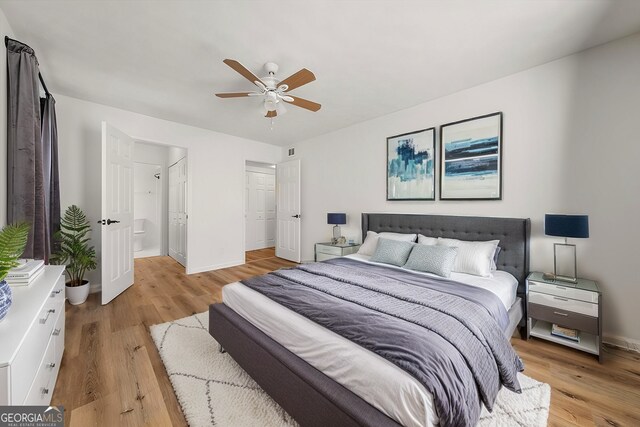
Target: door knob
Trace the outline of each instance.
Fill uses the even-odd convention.
[[[295,215],[290,216],[293,218],[300,218],[300,214],[297,214]]]
[[[120,223],[120,221],[107,219],[106,224],[109,225],[113,223]]]

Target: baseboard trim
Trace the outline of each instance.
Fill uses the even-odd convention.
[[[226,263],[223,263],[206,266],[201,267],[191,268],[185,273],[189,275],[196,274],[209,271],[241,265],[245,263],[244,259],[238,260]]]
[[[603,337],[603,342],[622,349],[640,353],[640,341],[625,337],[617,336],[613,336],[609,335]]]
[[[96,293],[101,291],[101,284],[97,283],[91,283],[90,286],[90,294],[92,293]]]

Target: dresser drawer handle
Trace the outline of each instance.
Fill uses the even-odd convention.
[[[49,309],[47,312],[46,317],[39,320],[41,324],[46,324],[47,321],[51,314],[55,313],[55,309]]]
[[[57,363],[49,363],[47,366],[50,368],[55,368],[56,364]]]
[[[562,301],[568,301],[568,299],[567,298],[555,297],[554,298],[554,299]]]
[[[47,394],[49,394],[49,389],[47,388],[43,388],[42,391],[42,393],[46,395]]]
[[[54,329],[54,331],[52,333],[53,336],[59,336],[61,331],[61,329],[57,328],[59,329]]]
[[[62,292],[62,289],[60,289],[52,291],[51,296],[51,298],[53,298]]]
[[[560,312],[554,311],[553,313],[557,315],[564,316],[564,317],[568,317],[570,315],[566,313],[562,313]]]

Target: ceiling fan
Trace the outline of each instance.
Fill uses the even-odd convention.
[[[278,65],[271,62],[265,64],[264,68],[268,74],[264,78],[259,78],[240,63],[231,59],[225,59],[223,62],[257,86],[260,91],[229,93],[218,93],[215,95],[221,98],[252,97],[258,96],[263,98],[263,110],[265,117],[272,118],[284,114],[287,110],[283,103],[288,103],[315,112],[321,108],[320,104],[298,97],[289,95],[288,92],[315,80],[315,76],[309,69],[304,68],[280,82],[275,76],[278,70]]]

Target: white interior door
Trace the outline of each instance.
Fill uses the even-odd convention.
[[[300,238],[300,160],[291,160],[277,165],[277,231],[276,256],[296,262],[300,262],[301,257]]]
[[[275,246],[276,220],[275,183],[275,175],[251,171],[246,171],[246,194],[245,209],[246,227],[245,236],[246,250],[255,250]]]
[[[133,256],[133,155],[134,141],[127,135],[102,121],[102,208],[101,231],[102,297],[102,304],[107,304],[134,283]]]
[[[187,215],[186,208],[187,204],[186,200],[187,194],[187,160],[184,158],[169,167],[168,173],[169,179],[169,255],[184,266],[186,266],[187,246]]]

